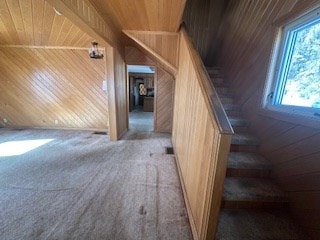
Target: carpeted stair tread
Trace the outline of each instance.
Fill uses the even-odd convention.
[[[229,88],[229,84],[223,81],[224,80],[220,81],[219,79],[220,78],[212,80],[213,84],[215,88]]]
[[[233,98],[234,97],[232,92],[220,93],[217,91],[218,94],[220,98]]]
[[[223,97],[219,96],[220,100],[222,104],[232,104],[233,102],[233,98],[229,97]]]
[[[219,66],[206,66],[206,68],[208,71],[211,70],[217,70],[221,71],[221,67]]]
[[[210,77],[213,84],[214,83],[223,83],[224,81],[224,79],[222,75],[215,75]]]
[[[217,67],[206,67],[207,71],[209,75],[216,74],[220,74],[221,72],[221,68]]]
[[[229,153],[228,164],[228,168],[243,169],[261,169],[270,170],[272,169],[272,165],[264,158],[260,155],[255,153],[237,152],[231,152]]]
[[[231,140],[231,144],[238,145],[251,145],[255,146],[259,145],[259,139],[254,136],[253,136],[249,134],[242,133],[238,133],[233,135]]]
[[[244,127],[250,126],[249,125],[249,121],[245,119],[241,118],[233,117],[229,117],[230,124],[233,126]]]
[[[224,78],[225,76],[220,72],[222,71],[216,70],[209,70],[211,71],[207,71],[209,75],[211,78],[218,77]]]
[[[287,202],[287,196],[280,188],[276,183],[269,179],[255,178],[226,177],[224,185],[223,197],[223,201],[249,201],[256,202],[254,201],[273,202]]]
[[[240,115],[240,109],[239,105],[230,103],[224,103],[222,104],[225,111],[228,117],[239,117]]]
[[[232,111],[239,110],[240,109],[239,105],[235,104],[223,104],[223,106],[226,112],[227,111]]]
[[[217,229],[216,240],[256,240],[260,239],[271,240],[306,240],[305,236],[300,231],[292,220],[290,215],[286,211],[278,210],[249,210],[227,209],[222,209],[220,212],[219,224]]]
[[[233,96],[228,87],[217,87],[219,86],[215,87],[216,92],[220,95],[218,96],[226,95]]]

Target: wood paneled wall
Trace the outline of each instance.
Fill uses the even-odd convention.
[[[293,211],[297,218],[313,239],[320,239],[320,165],[320,151],[319,147],[320,137],[320,132],[319,128],[308,127],[303,120],[295,120],[293,116],[281,120],[268,113],[261,112],[261,104],[273,43],[277,29],[275,22],[283,22],[291,20],[300,15],[306,10],[314,7],[319,1],[311,0],[307,1],[299,0],[271,0],[258,1],[240,0],[232,0],[228,7],[220,33],[224,43],[219,47],[220,53],[216,59],[223,68],[246,117],[251,120],[251,129],[261,138],[261,152],[273,163],[275,171],[280,182],[289,194]]]
[[[157,64],[147,56],[137,49],[138,48],[132,47],[125,47],[125,62],[130,65],[141,65],[154,66]]]
[[[107,130],[109,124],[107,103],[107,95],[102,89],[102,82],[105,77],[105,60],[94,60],[89,58],[86,50],[26,48],[8,48],[0,47],[0,121],[2,125],[9,126],[20,126],[54,128],[69,128],[96,129]],[[3,122],[5,118],[8,122]]]
[[[126,33],[129,33],[131,37],[136,39],[140,41],[148,47],[152,49],[153,51],[161,56],[172,65],[176,67],[177,67],[178,63],[178,41],[179,35],[175,33],[152,32],[134,31],[126,31]]]
[[[209,78],[206,74],[203,79],[204,68],[199,56],[195,56],[196,52],[191,45],[186,33],[182,32],[180,37],[179,60],[179,70],[176,78],[175,87],[174,113],[173,134],[173,144],[177,163],[182,184],[190,222],[193,234],[195,239],[214,239],[220,205],[224,179],[226,170],[227,156],[229,151],[231,136],[222,134],[220,130],[220,124],[214,117],[215,107],[209,103],[210,95],[208,96],[205,82],[209,83]]]
[[[128,128],[128,116],[127,91],[127,83],[126,81],[127,77],[125,63],[121,53],[116,48],[110,47],[106,47],[106,75],[108,86],[108,100],[110,131],[110,141],[118,140],[124,135]]]
[[[224,0],[188,0],[185,9],[183,19],[185,23],[189,33],[202,59],[205,60],[208,54],[210,55],[209,49],[212,43],[218,44],[217,34],[221,23],[223,13],[228,1]],[[211,49],[215,49],[214,47]]]
[[[55,13],[53,7],[44,0],[25,0],[21,1],[15,0],[2,0],[0,3],[0,10],[1,14],[0,19],[0,45],[20,45],[43,46],[66,46],[89,47],[90,43],[93,39],[79,28],[62,15],[60,16]]]
[[[172,113],[173,109],[174,87],[174,77],[170,74],[161,68],[162,67],[157,66],[156,70],[155,79],[155,110],[154,114],[155,120],[155,124],[154,129],[158,132],[166,132],[171,133],[172,129],[172,125],[173,117]],[[133,47],[126,47],[125,52],[125,59],[127,64],[132,65],[143,65],[156,66],[156,63],[149,58],[137,49]]]
[[[171,74],[175,75],[177,70],[178,58],[178,42],[179,36],[177,33],[159,32],[134,31],[124,31],[125,34],[134,41],[135,44],[139,45],[148,55],[151,58]]]
[[[127,79],[126,68],[124,60],[121,54],[117,49],[115,52],[115,96],[117,111],[116,110],[117,118],[117,125],[118,137],[122,137],[124,133],[128,130],[128,116],[127,95]]]
[[[160,68],[157,68],[155,83],[155,132],[165,132],[172,133],[173,108],[174,86],[174,80],[173,76]]]

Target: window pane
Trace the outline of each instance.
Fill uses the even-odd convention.
[[[295,41],[293,44],[293,51],[289,65],[288,72],[284,80],[286,81],[282,98],[280,104],[309,107],[320,108],[320,21],[316,23],[297,31]]]

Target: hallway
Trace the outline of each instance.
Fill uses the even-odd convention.
[[[1,221],[0,232],[0,239],[176,239],[184,240],[192,239],[186,210],[174,159],[171,155],[165,155],[165,147],[172,147],[170,134],[142,133],[130,130],[121,141],[115,142],[108,141],[107,136],[86,131],[73,131],[17,129],[0,129],[0,146],[5,143],[17,141],[46,140],[45,144],[27,152],[9,156],[4,154],[0,158],[0,217]]]
[[[152,112],[144,112],[141,107],[137,107],[131,112],[129,112],[129,129],[132,130],[139,132],[153,132],[154,130],[154,113]]]

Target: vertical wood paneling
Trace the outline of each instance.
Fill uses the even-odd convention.
[[[127,93],[126,70],[125,63],[123,58],[118,50],[116,50],[115,53],[115,88],[117,113],[117,126],[118,136],[120,137],[127,131],[128,127],[128,118],[127,97]]]
[[[127,92],[126,85],[127,87],[126,76],[126,70],[124,61],[119,51],[115,48],[111,47],[107,47],[106,50],[106,75],[108,87],[108,102],[110,130],[110,140],[114,141],[120,139],[125,132],[127,131],[128,127],[128,119]]]
[[[107,96],[105,92],[101,89],[105,74],[104,65],[104,60],[95,61],[89,58],[86,51],[82,50],[71,50],[16,48],[0,48],[0,120],[2,125],[9,126],[17,126],[61,128],[108,129],[108,119]],[[6,124],[3,119],[8,121]]]
[[[227,156],[230,145],[230,135],[223,135],[220,131],[219,124],[212,115],[213,108],[209,107],[207,101],[207,93],[203,86],[202,81],[208,81],[200,78],[204,75],[202,75],[203,67],[199,61],[201,57],[194,57],[195,52],[186,34],[183,30],[180,37],[179,58],[179,68],[175,83],[174,117],[173,128],[173,142],[180,176],[182,183],[194,239],[213,239],[215,235],[215,230],[217,223],[226,168]]]
[[[261,114],[261,105],[273,42],[277,28],[277,24],[292,20],[317,4],[319,5],[319,1],[312,0],[308,1],[298,0],[293,1],[289,0],[285,1],[276,0],[268,1],[231,0],[223,20],[224,24],[220,30],[220,37],[223,41],[219,48],[219,54],[216,59],[224,69],[233,89],[238,102],[241,106],[243,112],[251,121],[251,130],[257,134],[261,141],[260,151],[273,163],[278,179],[290,196],[292,209],[300,222],[314,239],[319,239],[320,233],[319,217],[320,212],[318,198],[320,191],[319,177],[320,171],[320,152],[318,144],[320,140],[320,130],[310,127],[301,120],[289,121],[284,118],[280,121],[272,115]],[[211,55],[211,59],[216,57]],[[291,120],[295,117],[290,116]]]
[[[115,49],[111,46],[107,46],[106,49],[106,60],[105,64],[107,84],[108,101],[109,121],[109,139],[113,141],[117,140],[121,137],[118,136],[117,115],[116,97],[115,82],[115,52],[114,54]]]
[[[93,39],[79,28],[70,22],[66,17],[55,14],[52,6],[43,0],[4,0],[0,2],[0,29],[1,27],[0,36],[0,45],[20,45],[43,46],[65,46],[88,47]],[[81,41],[72,41],[75,39],[81,39]]]

